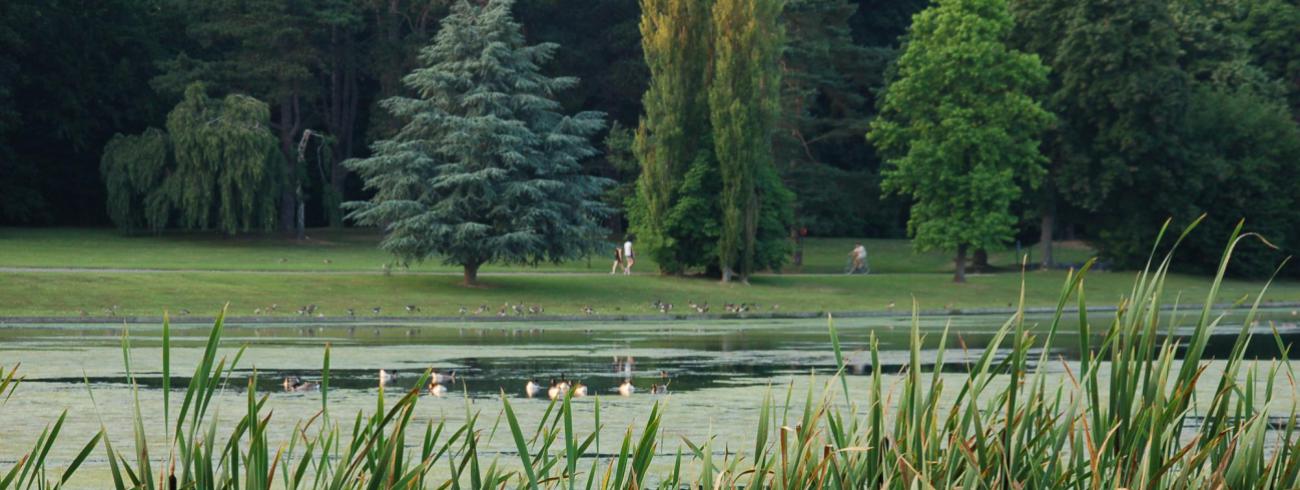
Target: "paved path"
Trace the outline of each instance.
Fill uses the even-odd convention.
[[[384,271],[362,270],[286,270],[264,269],[165,269],[151,268],[53,267],[0,267],[0,273],[124,273],[128,274],[179,273],[246,274],[290,274],[313,275],[385,275]],[[480,271],[479,276],[507,276],[511,275],[538,276],[592,276],[609,275],[606,272],[550,271]],[[395,270],[388,274],[401,275],[433,275],[462,276],[462,271],[421,271]],[[643,272],[636,275],[645,275]]]
[[[57,273],[70,274],[83,273],[144,274],[169,273],[240,274],[283,274],[306,275],[417,275],[444,276],[462,276],[462,271],[428,271],[394,270],[390,272],[367,270],[312,270],[236,269],[183,269],[76,267],[0,267],[0,273]],[[539,271],[480,271],[478,276],[606,276],[611,275],[606,271]],[[757,276],[783,276],[790,277],[813,276],[838,276],[844,274],[832,273],[756,273]],[[637,272],[632,275],[645,276],[658,276],[656,273]],[[872,276],[889,275],[894,274],[872,274]],[[979,275],[968,273],[968,277]],[[949,274],[941,272],[936,274]]]

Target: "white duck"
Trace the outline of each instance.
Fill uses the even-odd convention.
[[[635,388],[631,383],[630,379],[626,379],[618,386],[617,390],[620,395],[625,397],[629,396],[635,392]]]
[[[435,381],[429,385],[428,390],[430,395],[437,397],[441,397],[445,395],[447,391],[447,387]]]
[[[532,398],[542,391],[542,386],[535,382],[535,380],[529,380],[525,386],[525,393],[528,398]]]

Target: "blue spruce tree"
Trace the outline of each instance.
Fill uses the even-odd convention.
[[[416,97],[393,97],[382,102],[383,106],[406,124],[391,137],[372,144],[373,156],[346,162],[375,194],[372,200],[345,204],[350,219],[359,224],[383,227],[386,235],[380,246],[404,263],[439,257],[446,263],[463,266],[465,284],[475,284],[480,266],[489,263],[531,264],[575,258],[591,251],[604,233],[599,224],[610,211],[598,198],[610,181],[581,173],[580,161],[597,153],[589,139],[604,126],[604,114],[593,111],[564,116],[554,94],[577,85],[576,77],[546,77],[538,71],[559,47],[554,44],[525,45],[519,26],[511,17],[512,0],[491,0],[481,7],[459,0],[445,19],[434,43],[421,51],[422,66],[402,79]]]

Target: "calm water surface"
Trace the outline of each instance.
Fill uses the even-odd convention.
[[[445,397],[425,396],[418,405],[416,424],[445,420],[454,425],[475,411],[490,424],[496,422],[502,394],[511,398],[524,426],[537,422],[548,403],[545,397],[526,399],[523,387],[528,380],[573,379],[588,384],[592,396],[577,401],[578,412],[593,412],[597,402],[601,406],[603,450],[610,450],[630,424],[639,426],[655,403],[666,403],[664,453],[675,453],[680,436],[695,440],[717,435],[717,447],[743,447],[750,442],[759,404],[770,389],[782,398],[787,390],[820,392],[835,367],[825,320],[741,320],[698,323],[489,323],[418,325],[227,325],[220,353],[232,359],[240,347],[247,348],[227,388],[215,399],[213,414],[230,425],[245,411],[247,384],[255,378],[258,391],[271,394],[265,411],[273,411],[272,443],[286,439],[296,422],[314,416],[321,406],[320,392],[286,393],[281,386],[285,376],[319,381],[325,344],[332,345],[329,411],[350,421],[357,411],[375,410],[380,368],[399,375],[383,389],[391,401],[413,387],[426,368],[456,375]],[[121,450],[130,446],[133,396],[121,346],[124,328],[99,325],[0,325],[0,367],[21,363],[20,374],[26,378],[16,394],[0,407],[0,469],[6,468],[25,453],[43,428],[67,409],[65,435],[50,459],[64,465],[102,424]],[[890,382],[907,360],[909,318],[837,319],[836,323],[849,363],[851,392],[864,396],[871,373],[881,372]],[[941,371],[958,382],[970,363],[983,353],[1005,318],[990,316],[921,319],[926,370],[936,369],[934,350],[946,325],[951,329]],[[148,428],[152,455],[164,455],[160,329],[155,326],[130,326],[131,362],[145,419],[157,422]],[[179,326],[172,331],[173,416],[209,331],[207,326]],[[1250,358],[1273,359],[1277,354],[1270,327],[1277,327],[1286,343],[1300,338],[1292,310],[1267,311],[1257,327]],[[1077,357],[1075,326],[1068,325],[1043,369],[1060,377]],[[107,463],[101,449],[87,462],[77,483],[91,489],[96,479],[105,477]],[[500,433],[483,446],[508,454],[514,443]],[[881,365],[871,366],[866,349],[873,334],[880,344]],[[1233,337],[1226,335],[1211,345],[1211,354],[1226,355]],[[629,378],[639,391],[625,398],[615,388]],[[1241,316],[1231,314],[1220,331],[1236,333]],[[592,417],[574,417],[581,431],[594,431]],[[649,394],[654,384],[667,384],[668,395]],[[1047,317],[1031,319],[1030,324],[1043,325]]]

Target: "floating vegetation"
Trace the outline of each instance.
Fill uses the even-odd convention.
[[[426,371],[409,391],[390,404],[380,391],[374,410],[343,417],[330,411],[330,347],[325,347],[317,413],[295,424],[291,439],[272,448],[266,429],[280,420],[264,407],[269,395],[257,391],[256,374],[248,380],[246,409],[232,425],[209,411],[214,394],[225,386],[244,352],[217,357],[224,321],[217,319],[176,413],[171,412],[170,324],[163,322],[163,424],[145,417],[135,399],[134,446],[115,446],[101,427],[72,461],[56,473],[46,459],[67,414],[37,436],[33,448],[0,474],[0,488],[58,488],[68,481],[92,452],[106,454],[114,489],[233,488],[261,489],[494,488],[612,489],[639,488],[1018,488],[1294,488],[1300,468],[1294,374],[1280,336],[1274,335],[1281,359],[1260,363],[1245,360],[1259,300],[1250,305],[1219,375],[1208,374],[1206,349],[1224,317],[1207,306],[1183,326],[1160,312],[1170,255],[1138,274],[1131,292],[1098,332],[1085,307],[1084,286],[1090,263],[1070,275],[1060,293],[1057,312],[1045,329],[1027,329],[1023,309],[1003,323],[982,355],[969,357],[970,368],[958,376],[925,367],[943,365],[948,334],[923,356],[920,320],[913,319],[908,360],[889,388],[874,371],[864,393],[853,393],[844,375],[829,376],[821,388],[770,390],[761,402],[751,441],[739,447],[709,438],[683,441],[675,453],[665,452],[664,405],[657,401],[642,424],[628,428],[613,446],[602,446],[600,431],[575,430],[575,412],[602,427],[599,398],[588,413],[575,411],[572,390],[548,403],[537,423],[524,425],[503,392],[498,413],[488,417],[467,403],[465,422],[453,425],[432,420],[422,426],[411,421],[434,372]],[[1079,303],[1078,362],[1050,359],[1069,302]],[[1238,229],[1225,252],[1205,305],[1213,305],[1234,246],[1245,238]],[[0,372],[0,402],[10,399],[21,380],[16,366]],[[841,373],[849,368],[833,323],[828,321],[830,345]],[[146,441],[153,431],[164,431],[168,442],[166,454],[150,455]],[[513,454],[480,449],[495,436],[512,441]],[[1197,385],[1214,385],[1208,399],[1196,400]],[[126,371],[131,372],[129,337],[122,336]],[[872,366],[881,364],[877,341],[869,349]]]

